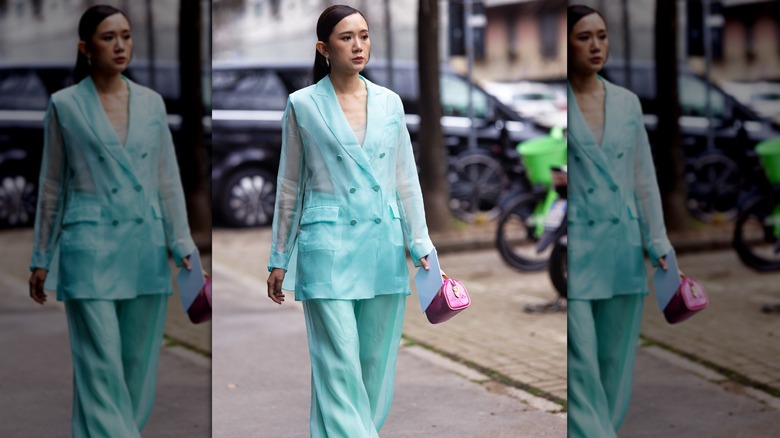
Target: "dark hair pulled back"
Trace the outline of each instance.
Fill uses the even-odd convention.
[[[568,28],[567,35],[571,35],[572,30],[575,25],[578,21],[584,17],[595,13],[605,21],[603,16],[596,10],[588,6],[579,4],[577,4],[568,6],[567,11],[567,26]]]
[[[323,11],[318,20],[316,30],[318,40],[327,43],[334,28],[342,19],[355,13],[360,14],[365,20],[365,16],[358,10],[352,7],[345,5],[333,5]],[[315,56],[312,75],[313,83],[317,83],[330,73],[330,67],[326,61],[326,58],[315,49]]]
[[[118,13],[123,15],[129,22],[129,18],[121,10],[109,5],[96,5],[87,9],[80,18],[78,32],[80,41],[85,41],[87,48],[91,48],[92,42],[92,38],[101,22],[108,17]],[[78,51],[76,64],[74,70],[74,84],[79,82],[91,74],[92,68],[88,59],[85,55]]]

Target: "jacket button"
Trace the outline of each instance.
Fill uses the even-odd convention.
[[[338,161],[342,161],[343,160],[343,156],[341,155],[337,155],[336,157]]]
[[[622,152],[618,153],[617,158],[622,158],[624,154],[625,153]]]
[[[617,192],[618,191],[618,187],[617,185],[612,185],[610,188],[613,192]]]
[[[352,187],[354,188],[350,188],[349,192],[351,193],[355,193],[356,192],[356,188]]]
[[[353,218],[350,222],[351,225],[356,225],[357,223],[358,222],[354,219]]]
[[[612,223],[614,224],[618,224],[620,220],[618,219],[620,218],[614,217],[616,218],[612,218]]]
[[[592,188],[588,188],[587,191],[587,193],[592,194],[594,191],[594,189]]]
[[[589,226],[593,226],[595,223],[595,221],[593,220],[589,220],[588,223]]]
[[[575,161],[579,162],[580,161],[580,157],[578,156],[576,156],[574,157]]]
[[[101,154],[98,158],[101,162],[105,160],[104,156],[102,155]]]
[[[377,217],[377,218],[374,219],[374,221],[376,224],[380,224],[382,221],[382,219]]]
[[[141,158],[146,158],[148,155],[148,153],[144,152],[141,156]]]
[[[380,190],[380,186],[379,185],[375,185],[371,188],[376,192],[378,192]]]
[[[142,190],[142,186],[141,185],[137,185],[133,188],[138,192],[140,192]]]
[[[117,226],[119,223],[119,221],[117,220],[113,220],[112,223],[112,225]]]
[[[118,191],[118,189],[116,188],[112,188],[111,191],[112,193],[116,194]]]
[[[386,154],[384,152],[379,155],[380,158],[384,158]]]
[[[138,218],[135,220],[137,224],[141,224],[145,221],[141,218]]]

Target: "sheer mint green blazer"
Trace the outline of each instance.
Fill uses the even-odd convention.
[[[624,294],[647,294],[648,288],[644,253],[646,249],[653,265],[672,249],[666,234],[661,203],[651,151],[643,121],[643,114],[638,98],[629,91],[600,78],[605,90],[605,122],[601,145],[597,144],[577,105],[572,89],[568,86],[569,117],[568,122],[569,167],[568,184],[569,203],[568,210],[568,279],[570,299],[602,299]]]
[[[405,124],[403,106],[398,95],[361,77],[367,88],[367,126],[363,146],[359,144],[342,111],[330,79],[328,75],[316,84],[290,94],[282,122],[283,134],[269,267],[286,269],[284,289],[295,291],[296,300],[319,298],[342,299],[364,299],[383,294],[411,293],[405,247],[409,249],[415,265],[433,249],[427,230],[421,192],[409,134]]]
[[[58,299],[125,299],[147,294],[170,294],[172,287],[168,262],[169,247],[177,264],[196,249],[190,235],[179,172],[163,100],[156,92],[123,78],[129,86],[129,125],[125,145],[121,144],[103,108],[92,79],[88,77],[79,83],[53,94],[44,120],[45,136],[31,267],[48,269],[47,288],[56,290]]]

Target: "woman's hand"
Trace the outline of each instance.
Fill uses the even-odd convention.
[[[267,281],[268,289],[268,297],[276,303],[281,305],[284,300],[285,296],[282,290],[282,286],[283,280],[285,276],[286,270],[279,268],[274,268],[270,273]]]
[[[183,265],[186,270],[191,271],[192,267],[191,266],[190,259],[189,261],[190,256],[187,256],[182,259],[182,261]]]
[[[43,305],[47,299],[47,295],[44,290],[44,286],[45,280],[47,276],[47,270],[40,268],[36,268],[32,273],[29,280],[29,290],[30,296],[33,300],[39,304]]]
[[[668,265],[665,259],[666,256],[659,258],[659,264],[661,268],[665,271],[668,270]],[[684,273],[678,268],[678,273],[680,277],[685,277]]]
[[[429,269],[429,264],[427,260],[428,256],[427,255],[420,259],[420,261],[421,265],[424,270],[428,271]]]

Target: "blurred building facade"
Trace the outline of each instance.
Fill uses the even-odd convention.
[[[147,26],[147,3],[151,3],[154,23],[154,47],[156,59],[177,59],[178,22],[179,0],[155,0],[151,1],[107,0],[0,0],[0,61],[5,60],[23,61],[44,60],[56,62],[75,62],[77,52],[78,34],[77,30],[79,18],[86,9],[95,4],[108,4],[123,10],[128,16],[133,27],[134,53],[135,58],[147,58],[149,54],[149,32]],[[210,8],[208,0],[203,2],[205,8]],[[204,9],[204,15],[209,10]]]
[[[715,81],[742,80],[780,79],[780,0],[711,0],[712,25],[715,30],[712,46],[713,59],[711,76]],[[600,11],[606,20],[610,38],[610,58],[625,58],[627,37],[624,31],[623,5],[627,5],[630,30],[630,55],[632,60],[652,61],[654,57],[654,25],[656,0],[630,0],[620,3],[606,0],[578,0],[578,2],[595,8]],[[694,45],[691,40],[697,37],[696,17],[699,16],[698,26],[704,26],[701,18],[702,0],[678,0],[678,51],[681,61],[696,71],[703,72],[705,63],[703,54],[699,51],[688,51]]]
[[[335,3],[347,4],[360,10],[366,17],[371,29],[372,56],[386,59],[388,51],[384,1],[348,0],[214,0],[213,56],[215,60],[313,61],[314,53],[316,21],[325,8]],[[474,78],[488,80],[563,79],[566,73],[566,0],[488,0],[476,3],[475,8],[484,17],[482,36],[477,49],[480,54],[474,65]],[[389,4],[391,19],[391,30],[394,60],[417,60],[417,20],[418,0],[391,0]],[[451,17],[451,3],[463,4],[462,0],[454,1],[440,0],[440,35],[442,62],[449,62],[457,71],[466,71],[465,56],[450,56],[451,30],[458,17]]]

